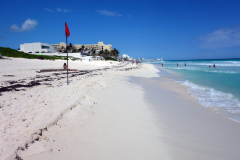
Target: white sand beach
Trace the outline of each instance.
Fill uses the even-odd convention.
[[[129,63],[102,61],[69,61],[69,68],[81,70],[69,73],[70,85],[66,84],[66,72],[51,72],[37,73],[41,69],[61,69],[64,61],[31,60],[16,58],[10,60],[1,60],[0,67],[1,84],[0,109],[0,159],[21,159],[25,160],[58,159],[144,159],[238,159],[240,155],[238,151],[240,138],[240,125],[202,106],[192,97],[187,92],[187,88],[169,80],[159,76],[158,71],[153,65],[147,64],[133,65]]]

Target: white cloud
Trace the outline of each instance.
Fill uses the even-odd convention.
[[[111,16],[122,16],[122,15],[117,13],[104,10],[98,10],[96,11],[104,15]]]
[[[201,43],[200,46],[203,48],[219,48],[230,47],[240,45],[240,27],[237,27],[233,28],[224,28],[218,29],[209,34],[198,37],[198,41],[199,39]]]
[[[72,10],[68,9],[57,8],[56,10],[58,12],[62,12],[66,13],[67,12],[72,12],[70,11]],[[50,9],[49,8],[45,8],[46,11],[51,12],[55,12],[55,10]]]
[[[15,32],[32,31],[31,30],[35,29],[35,28],[38,24],[39,23],[35,20],[28,19],[22,24],[22,28],[20,28],[15,24],[10,27],[10,31]]]
[[[48,8],[45,8],[45,10],[50,12],[54,12],[54,11]]]
[[[10,29],[12,32],[21,32],[22,30],[15,24],[11,26]]]
[[[22,30],[25,31],[29,31],[35,29],[35,28],[38,24],[39,23],[35,20],[27,19],[22,25]]]
[[[60,12],[66,12],[64,13],[69,12],[72,10],[63,9],[61,8],[57,8],[57,11]]]

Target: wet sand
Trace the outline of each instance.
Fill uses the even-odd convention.
[[[156,122],[162,133],[161,138],[166,146],[172,159],[182,160],[199,159],[224,160],[228,159],[235,160],[239,159],[240,155],[239,151],[240,145],[240,127],[239,123],[230,120],[210,109],[206,108],[197,102],[197,100],[187,93],[187,88],[165,78],[155,78],[151,79],[141,78],[134,78],[130,81],[141,86],[145,92],[145,99],[154,115]]]

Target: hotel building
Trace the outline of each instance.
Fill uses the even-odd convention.
[[[91,48],[95,50],[103,51],[107,49],[109,51],[113,50],[112,49],[112,45],[110,44],[106,45],[102,42],[98,42],[98,44],[79,44],[74,45],[72,46],[76,49],[78,49],[82,48],[83,45],[84,45],[85,49],[91,49]],[[59,43],[61,44],[52,44],[52,46],[53,46],[55,50],[60,51],[58,50],[66,49],[66,43],[62,42]]]

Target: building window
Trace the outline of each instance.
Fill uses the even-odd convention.
[[[49,46],[46,46],[42,45],[41,48],[44,49],[49,49]]]
[[[37,53],[39,53],[39,51],[34,52]]]

